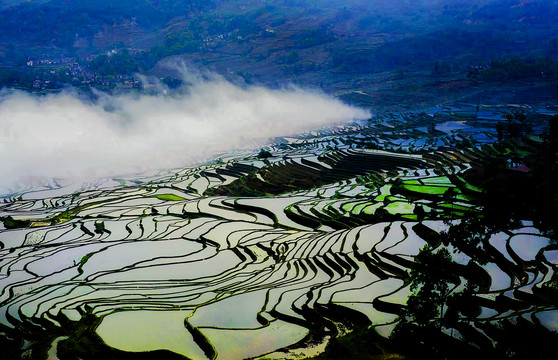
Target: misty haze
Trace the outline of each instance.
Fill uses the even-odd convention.
[[[292,86],[274,90],[259,86],[237,87],[214,74],[210,80],[195,76],[190,78],[195,82],[176,90],[170,95],[164,85],[160,85],[155,94],[118,94],[98,93],[94,101],[78,95],[74,88],[46,96],[33,95],[26,92],[5,90],[0,103],[2,150],[0,157],[3,167],[2,185],[5,190],[30,177],[55,178],[109,176],[121,176],[142,171],[168,169],[192,164],[230,150],[251,150],[264,145],[269,138],[294,135],[299,132],[319,129],[327,125],[343,124],[348,121],[368,119],[369,111],[345,105],[337,99],[315,91],[304,91]]]

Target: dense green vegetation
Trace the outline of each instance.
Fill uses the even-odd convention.
[[[554,116],[548,120],[547,130],[543,135],[544,141],[541,143],[525,138],[526,143],[520,143],[513,147],[506,156],[497,157],[482,167],[474,168],[466,174],[466,179],[484,189],[485,194],[482,198],[483,214],[487,225],[491,225],[495,229],[506,229],[522,220],[531,220],[549,236],[557,241],[558,228],[554,216],[558,211],[558,191],[555,185],[558,180],[558,168],[557,163],[558,143],[557,132],[558,116]],[[510,167],[510,163],[515,164],[524,164],[526,167],[524,171],[517,171],[515,165]],[[523,153],[522,149],[529,148],[529,153]]]
[[[504,81],[534,78],[556,79],[558,76],[558,61],[554,58],[545,57],[537,58],[519,58],[515,57],[501,60],[493,60],[487,68],[479,69],[474,68],[469,71],[468,76],[477,78],[481,80],[490,81]]]

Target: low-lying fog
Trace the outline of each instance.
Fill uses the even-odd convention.
[[[171,96],[161,89],[155,94],[123,94],[119,95],[99,94],[92,100],[72,90],[67,90],[57,94],[42,96],[16,91],[4,91],[0,93],[0,161],[1,165],[0,194],[5,194],[16,184],[31,177],[62,178],[111,176],[184,166],[227,150],[253,148],[264,145],[269,137],[285,136],[334,124],[369,117],[368,111],[346,105],[336,99],[321,93],[292,87],[281,89],[270,89],[258,86],[241,87],[233,84],[216,75],[202,76],[187,76],[187,85]]]

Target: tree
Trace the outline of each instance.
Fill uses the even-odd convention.
[[[188,29],[183,29],[179,31],[175,31],[168,33],[165,37],[165,44],[167,49],[170,54],[178,54],[193,51],[199,48],[200,43],[195,37],[194,33]]]
[[[505,122],[505,132],[508,136],[513,137],[519,137],[530,131],[531,131],[531,126],[528,121],[526,113],[524,109],[520,108],[509,112],[504,115]]]
[[[504,137],[504,130],[505,128],[503,123],[502,122],[498,122],[496,125],[496,129],[498,136],[498,141],[502,141]]]
[[[435,126],[436,128],[436,124],[434,120],[430,120],[427,125],[427,129],[429,134],[434,134],[436,131]]]
[[[287,64],[293,64],[297,62],[301,59],[300,55],[295,51],[291,51],[286,58],[286,60],[285,60]]]
[[[267,150],[261,148],[257,156],[260,159],[266,159],[273,156],[272,153]]]
[[[458,284],[460,280],[453,268],[453,263],[450,253],[446,248],[442,248],[437,251],[430,245],[425,245],[415,257],[415,266],[410,273],[410,288],[412,292],[407,301],[407,305],[390,337],[395,343],[405,347],[407,352],[417,358],[446,359],[447,347],[439,345],[441,331],[448,323],[447,305],[451,299],[450,295],[454,287],[452,284]],[[450,315],[455,313],[449,311]]]
[[[555,152],[558,148],[558,115],[554,115],[548,119],[547,128],[544,135],[545,139],[545,143],[550,150]]]
[[[418,222],[419,221],[422,221],[426,216],[426,212],[423,207],[423,206],[418,204],[416,205],[415,206],[413,212],[417,217]]]
[[[558,38],[555,37],[549,40],[549,44],[547,52],[547,57],[549,58],[553,58],[558,57]]]
[[[451,72],[451,68],[450,67],[447,63],[436,60],[433,67],[432,72],[433,75],[436,75],[443,74]]]
[[[459,277],[452,272],[452,258],[448,250],[444,247],[435,252],[433,247],[427,243],[419,252],[415,259],[416,267],[410,271],[410,288],[413,293],[409,298],[407,305],[406,316],[418,325],[428,327],[433,325],[440,328],[443,322],[447,301],[452,289],[451,284],[459,284]]]
[[[445,201],[450,204],[451,204],[451,209],[446,210],[450,212],[450,214],[452,220],[454,216],[453,212],[455,199],[458,194],[454,187],[450,187],[444,192],[443,197],[444,201]]]
[[[485,264],[488,262],[488,255],[483,249],[483,243],[488,241],[492,233],[488,226],[477,216],[470,216],[460,220],[458,224],[451,225],[448,230],[441,233],[441,241],[445,246],[452,245],[457,249],[473,258],[475,258],[478,263]]]

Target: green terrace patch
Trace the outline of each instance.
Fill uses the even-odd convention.
[[[154,197],[161,200],[170,201],[181,201],[186,200],[186,199],[176,195],[172,194],[159,194],[152,197]]]
[[[448,187],[439,186],[419,185],[413,185],[403,184],[402,187],[403,188],[413,192],[440,195],[445,194],[448,189]]]

